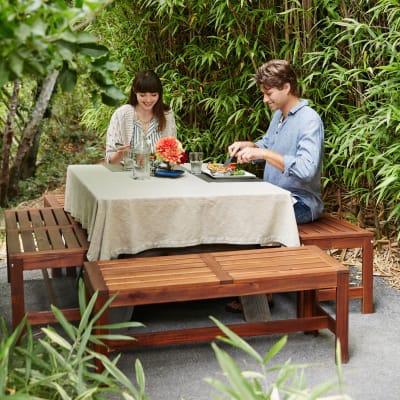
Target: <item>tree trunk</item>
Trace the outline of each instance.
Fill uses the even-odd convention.
[[[0,207],[7,207],[7,196],[9,181],[9,170],[11,147],[13,135],[13,124],[15,116],[17,111],[18,99],[19,92],[21,85],[20,79],[14,81],[13,93],[10,100],[10,104],[9,111],[6,123],[4,134],[2,150],[2,166],[0,178]]]
[[[40,124],[42,120],[54,90],[54,89],[59,72],[57,69],[49,75],[43,82],[42,88],[33,110],[31,120],[24,129],[21,136],[21,141],[12,167],[10,171],[10,175],[8,195],[10,197],[17,195],[17,187],[20,180],[24,162],[34,142],[35,138],[39,131]]]

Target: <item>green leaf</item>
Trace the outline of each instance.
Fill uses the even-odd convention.
[[[65,332],[72,341],[76,340],[76,329],[65,317],[61,310],[56,307],[57,306],[51,305],[51,309],[57,320]]]
[[[225,373],[231,385],[236,399],[241,400],[252,400],[256,399],[252,391],[251,386],[247,380],[243,376],[240,369],[235,362],[232,357],[228,355],[225,351],[221,350],[214,342],[212,345],[218,361],[221,367]]]
[[[17,52],[13,52],[15,53],[10,54],[9,58],[9,64],[10,68],[14,73],[17,77],[21,77],[23,70],[23,66],[24,62],[22,58],[19,56]]]
[[[80,52],[83,54],[96,58],[101,57],[107,54],[108,53],[108,49],[104,46],[93,43],[81,43],[79,44]]]
[[[42,330],[46,335],[52,342],[57,344],[63,348],[69,351],[73,348],[72,347],[70,343],[57,333],[51,329],[43,327]]]
[[[210,318],[227,337],[228,338],[222,337],[217,338],[222,341],[240,349],[245,352],[253,358],[260,363],[262,362],[262,357],[244,340],[219,321],[214,317],[210,316]]]
[[[9,80],[9,73],[4,60],[0,60],[0,88],[4,86]]]
[[[282,348],[286,345],[288,336],[286,335],[285,335],[277,342],[273,345],[273,346],[268,352],[264,358],[262,362],[264,365],[272,359]]]
[[[96,36],[88,32],[82,31],[84,32],[79,32],[76,39],[77,39],[77,43],[83,44],[86,43],[96,43],[97,41],[97,40]]]
[[[63,69],[60,74],[58,78],[58,82],[61,86],[63,90],[68,92],[73,90],[76,84],[77,80],[77,75],[76,71],[71,70],[67,69]]]

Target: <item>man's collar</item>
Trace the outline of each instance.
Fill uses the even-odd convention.
[[[300,99],[300,102],[289,111],[288,115],[294,114],[303,107],[308,105],[308,100],[302,99]]]

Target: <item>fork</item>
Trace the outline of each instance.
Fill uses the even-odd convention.
[[[230,164],[231,164],[233,157],[234,156],[230,156],[223,164],[224,167]]]

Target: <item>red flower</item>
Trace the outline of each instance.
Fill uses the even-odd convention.
[[[174,137],[164,137],[160,138],[155,147],[157,159],[167,162],[171,164],[180,164],[182,161],[182,155],[184,154],[184,150],[182,146],[181,142]]]

